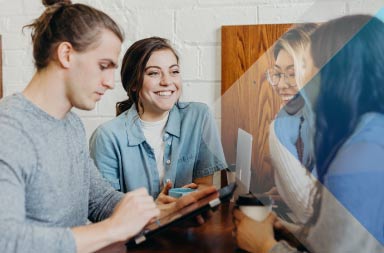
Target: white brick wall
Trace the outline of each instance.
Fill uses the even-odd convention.
[[[384,7],[384,1],[382,0],[374,0],[376,1],[368,0],[359,0],[355,1],[352,1],[347,3],[347,10],[348,10],[350,14],[362,14],[360,13],[367,14],[377,14],[377,13],[379,9]]]
[[[181,68],[184,81],[182,101],[197,101],[206,103],[214,112],[219,129],[221,121],[220,92],[221,64],[221,39],[220,26],[226,25],[270,23],[319,22],[345,14],[358,13],[366,13],[375,14],[384,4],[384,0],[278,0],[81,0],[72,2],[79,2],[91,5],[104,11],[116,20],[124,30],[126,38],[122,48],[121,59],[125,50],[136,40],[150,36],[160,36],[168,38],[173,42],[181,57]],[[40,0],[0,0],[0,32],[3,42],[3,79],[5,96],[24,89],[34,72],[29,31],[21,32],[22,26],[29,23],[44,10]],[[82,117],[88,137],[98,125],[114,117],[115,113],[115,102],[125,99],[125,93],[120,84],[119,71],[116,71],[116,88],[105,95],[94,110],[88,112],[75,110]],[[215,184],[218,185],[218,177],[215,177]]]
[[[114,18],[124,30],[126,37],[121,56],[127,47],[136,40],[150,36],[161,36],[169,38],[174,44],[180,54],[184,86],[183,100],[206,102],[214,112],[217,122],[220,123],[220,74],[221,70],[220,25],[252,24],[261,23],[288,23],[302,21],[324,21],[345,14],[361,12],[375,14],[384,4],[384,0],[320,0],[316,1],[312,0],[80,0],[72,0],[76,2],[86,3],[103,10]],[[0,0],[0,31],[3,41],[3,76],[5,96],[11,94],[24,88],[33,74],[32,53],[29,30],[25,30],[23,35],[21,28],[39,15],[44,9],[40,0]],[[115,111],[115,102],[124,99],[125,95],[120,83],[119,71],[116,71],[116,88],[108,93],[92,112],[78,112],[84,121],[88,136],[101,123],[114,117]]]
[[[307,22],[319,22],[323,21],[346,14],[346,3],[341,1],[335,1],[331,2],[326,0],[324,1],[318,1],[311,3],[305,3],[307,2],[293,4],[267,5],[263,5],[259,7],[259,23],[284,23]]]

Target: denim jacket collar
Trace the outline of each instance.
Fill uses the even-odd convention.
[[[126,120],[125,124],[128,142],[128,146],[135,146],[140,144],[146,140],[142,130],[140,121],[138,113],[134,104],[132,107],[128,111],[124,113]],[[180,137],[181,119],[179,109],[174,105],[170,112],[168,121],[165,128],[165,132],[176,137]]]
[[[178,105],[174,105],[170,112],[169,118],[167,124],[165,128],[165,132],[171,135],[175,136],[179,138],[180,136],[181,122],[181,118],[179,108],[176,106]]]
[[[125,124],[128,142],[129,147],[130,146],[136,146],[140,144],[145,141],[145,137],[141,128],[141,124],[139,118],[135,105],[131,105],[133,106],[124,113],[126,118]]]

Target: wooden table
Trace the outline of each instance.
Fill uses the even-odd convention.
[[[126,252],[141,253],[155,252],[158,253],[171,253],[175,252],[192,253],[198,253],[202,252],[207,253],[215,253],[238,252],[235,241],[232,235],[233,224],[232,223],[232,204],[224,203],[218,210],[214,212],[211,218],[202,226],[190,227],[176,227],[167,229],[161,232],[157,235],[143,243],[133,248],[126,250],[123,245],[115,245],[114,247],[110,247],[100,252],[107,253],[115,252],[122,253]]]

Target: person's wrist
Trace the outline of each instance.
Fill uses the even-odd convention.
[[[268,240],[265,242],[261,251],[261,253],[269,253],[272,248],[277,244],[277,242],[273,237],[272,239]]]
[[[103,226],[103,230],[107,233],[105,233],[107,237],[108,238],[106,238],[109,243],[113,243],[119,241],[119,239],[117,235],[117,231],[113,229],[112,221],[111,218],[108,218],[100,222]]]
[[[113,221],[110,217],[106,219],[102,221],[104,227],[103,228],[106,233],[108,242],[111,244],[112,243],[118,242],[125,241],[127,237],[130,238],[134,235],[132,233],[126,234],[121,234],[118,228],[113,222]]]

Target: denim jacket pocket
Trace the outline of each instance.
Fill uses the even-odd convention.
[[[190,165],[192,162],[192,167],[194,162],[194,157],[196,157],[192,154],[188,154],[180,156],[178,160],[178,164],[184,166],[182,167]]]

